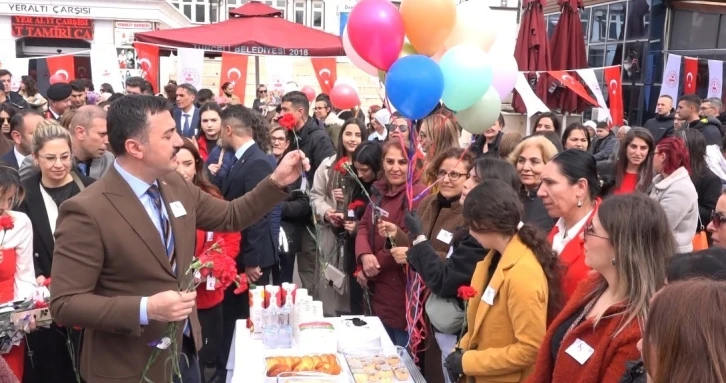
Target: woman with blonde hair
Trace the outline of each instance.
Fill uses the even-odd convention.
[[[650,315],[643,334],[642,347],[643,360],[650,382],[655,383],[687,382],[710,383],[726,383],[726,343],[722,340],[726,331],[726,323],[723,319],[726,315],[726,282],[694,279],[668,285],[656,294],[651,303]]]
[[[547,213],[541,199],[537,194],[541,184],[540,176],[545,166],[557,153],[556,147],[544,136],[535,135],[526,138],[517,145],[509,156],[508,159],[515,167],[519,176],[522,187],[520,195],[524,210],[523,222],[533,224],[547,233],[553,227],[554,221]]]
[[[453,119],[441,114],[435,114],[424,119],[418,134],[419,142],[421,149],[426,155],[424,168],[425,170],[438,155],[453,147],[460,147],[459,142],[459,130],[457,124]],[[423,180],[425,184],[430,184],[437,180],[425,176]]]
[[[648,317],[650,301],[658,290],[664,285],[668,260],[676,251],[676,244],[663,210],[657,203],[644,194],[636,193],[607,198],[584,231],[584,249],[586,265],[596,271],[580,284],[564,308],[549,327],[538,356],[535,371],[529,383],[571,382],[586,383],[618,382],[625,372],[627,361],[637,359],[639,355],[636,345],[642,335],[641,331]]]

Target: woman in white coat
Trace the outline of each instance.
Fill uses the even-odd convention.
[[[679,253],[692,252],[694,237],[698,223],[699,212],[698,205],[698,195],[695,187],[690,177],[690,159],[688,150],[684,141],[680,138],[671,137],[661,140],[655,148],[653,160],[653,169],[656,174],[650,194],[650,197],[659,202],[665,211],[672,231],[676,240]]]
[[[344,246],[347,233],[345,226],[347,208],[352,199],[352,193],[357,184],[341,165],[346,162],[352,169],[352,156],[359,144],[367,140],[367,129],[358,119],[350,119],[344,122],[336,147],[336,154],[324,160],[316,171],[310,195],[313,212],[317,221],[316,232],[318,249],[316,273],[318,280],[313,293],[314,297],[323,302],[324,314],[328,316],[336,316],[341,313],[350,313],[350,300],[347,277],[345,270],[345,258],[342,250]]]

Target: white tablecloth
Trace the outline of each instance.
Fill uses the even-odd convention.
[[[260,383],[266,381],[266,376],[265,365],[262,361],[265,348],[261,340],[251,338],[246,327],[246,319],[237,321],[227,365],[227,383]],[[382,323],[378,317],[370,317],[358,316],[365,321],[370,328],[378,330],[380,334],[381,346],[385,348],[394,346],[390,338],[384,328]],[[330,322],[337,327],[342,320],[356,317],[354,316],[344,316],[333,318],[325,318],[325,320]],[[240,336],[237,334],[245,334]]]

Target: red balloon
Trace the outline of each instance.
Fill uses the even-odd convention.
[[[65,79],[62,75],[58,74],[53,74],[49,79],[50,84],[60,83],[65,81]]]
[[[343,110],[346,109],[350,109],[359,105],[360,105],[360,100],[358,95],[352,86],[345,84],[338,84],[333,87],[330,93],[330,98],[332,103],[335,108]]]
[[[308,97],[306,98],[310,101],[308,102],[313,102],[314,99],[315,101],[316,94],[315,90],[310,86],[305,86],[300,90]]]

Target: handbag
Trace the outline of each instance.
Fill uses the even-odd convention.
[[[431,323],[436,330],[445,334],[459,334],[464,323],[466,313],[460,305],[457,298],[443,298],[433,293],[431,293],[425,304],[425,311]]]
[[[703,225],[699,213],[698,221],[699,225],[698,227],[700,231],[694,235],[692,242],[693,251],[703,250],[708,248],[708,240],[706,232]]]

